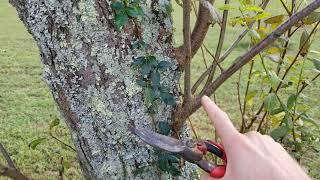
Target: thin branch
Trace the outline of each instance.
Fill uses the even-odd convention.
[[[272,43],[296,23],[301,20],[312,12],[320,6],[320,0],[315,0],[303,9],[289,18],[289,19],[280,26],[264,39],[257,44],[249,51],[242,56],[236,59],[235,63],[232,65],[219,76],[216,80],[211,83],[205,88],[205,92],[204,95],[208,95],[209,96],[219,87],[237,71],[243,66],[251,60],[255,56],[259,53],[270,44]],[[187,117],[201,107],[200,97],[197,97],[192,106],[192,107],[191,111],[184,115]]]
[[[185,67],[184,82],[184,99],[183,103],[187,108],[188,109],[192,97],[191,90],[191,43],[190,34],[191,30],[190,25],[190,19],[191,5],[191,1],[189,0],[184,0],[183,7],[183,30],[185,54],[185,58],[184,62],[186,63]]]
[[[0,148],[1,152],[5,158],[9,166],[10,167],[7,167],[4,165],[0,163],[0,176],[3,176],[11,178],[15,180],[30,180],[20,172],[16,167],[14,163],[10,157],[9,154],[1,143],[0,144]]]
[[[16,168],[14,163],[9,154],[1,143],[0,144],[0,151],[3,155],[6,160],[8,165],[9,165],[9,167],[17,170],[17,168]]]
[[[198,50],[201,46],[205,38],[209,28],[211,19],[210,13],[208,9],[200,3],[199,5],[197,19],[191,34],[191,57],[192,57],[196,54]],[[185,54],[184,53],[184,45],[181,45],[181,46],[175,49],[176,58],[180,66],[184,67],[185,64],[184,59]],[[209,0],[208,2],[212,3],[213,1],[214,0]]]
[[[281,3],[284,8],[289,16],[291,16],[291,12],[290,11],[287,7],[283,1],[284,0],[280,0]]]

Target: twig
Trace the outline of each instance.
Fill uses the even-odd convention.
[[[69,148],[75,152],[76,152],[76,149],[71,146],[72,145],[67,144],[55,136],[51,133],[49,133],[51,137],[60,143]]]
[[[16,168],[14,163],[12,159],[11,159],[9,154],[1,143],[0,144],[0,151],[3,155],[6,160],[8,165],[9,165],[9,167],[14,169],[17,170],[17,168]]]
[[[5,176],[11,178],[15,180],[30,180],[20,172],[16,167],[9,155],[9,154],[1,143],[0,144],[0,148],[1,152],[5,158],[9,166],[10,167],[7,167],[0,163],[0,176]]]
[[[289,16],[291,16],[291,13],[283,1],[284,0],[280,0],[281,3],[284,8]]]

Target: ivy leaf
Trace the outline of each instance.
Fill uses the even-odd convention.
[[[170,134],[171,128],[168,122],[160,121],[159,124],[159,133],[167,136]]]
[[[133,17],[142,16],[143,14],[143,9],[142,11],[141,7],[128,7],[126,10],[128,15],[131,17]]]
[[[171,67],[172,65],[170,62],[166,61],[161,61],[161,63],[160,61],[157,67],[157,68],[161,70],[165,70]]]
[[[45,140],[47,139],[45,138],[39,138],[37,139],[36,139],[31,142],[30,142],[28,146],[32,149],[34,150],[37,146]]]
[[[295,103],[296,103],[296,95],[292,94],[288,97],[287,104],[287,109],[292,109],[293,108]]]
[[[140,40],[132,44],[132,48],[137,49],[146,48],[146,43],[142,40]]]
[[[139,79],[137,79],[136,82],[139,86],[144,87],[148,86],[147,85],[147,82],[143,80]]]
[[[150,73],[152,69],[152,66],[149,64],[143,64],[141,69],[141,73],[143,77],[148,76],[149,76]]]
[[[119,13],[115,15],[115,19],[113,20],[115,20],[115,24],[116,28],[118,31],[122,29],[121,28],[128,22],[128,17],[126,13]]]
[[[167,92],[161,92],[160,95],[161,100],[166,104],[169,105],[175,105],[175,103],[176,103],[173,95]]]
[[[278,127],[275,129],[270,133],[271,137],[275,140],[277,140],[286,136],[289,130],[289,128],[285,125],[286,126],[282,126]]]
[[[274,93],[270,93],[265,99],[264,102],[264,106],[266,110],[266,111],[271,112],[277,104],[278,100],[275,94]]]
[[[151,82],[153,87],[159,87],[160,85],[160,73],[158,71],[154,70],[151,74]]]
[[[144,89],[144,96],[145,102],[148,107],[151,105],[152,105],[153,101],[154,101],[153,90],[150,88],[148,87]]]
[[[140,66],[144,63],[145,59],[142,55],[141,57],[133,58],[133,62],[130,64],[133,66]]]
[[[146,58],[146,64],[148,64],[153,67],[155,67],[157,64],[156,57],[154,56],[149,56],[147,57]]]
[[[167,172],[174,176],[177,176],[181,174],[181,173],[178,167],[179,159],[175,156],[171,154],[167,153],[162,153],[158,155],[158,165],[161,170],[165,172]]]
[[[116,11],[123,9],[124,9],[124,5],[123,2],[119,1],[115,1],[117,2],[113,2],[111,5],[111,8]]]
[[[60,119],[57,118],[52,121],[51,122],[49,126],[49,130],[51,131],[52,129],[60,124]]]

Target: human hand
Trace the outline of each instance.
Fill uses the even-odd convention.
[[[310,179],[297,163],[285,150],[280,144],[276,142],[268,135],[262,135],[255,131],[244,134],[239,133],[233,125],[226,113],[221,110],[218,106],[205,95],[201,100],[202,105],[207,113],[213,124],[216,129],[217,133],[221,139],[225,151],[227,156],[228,164],[227,162],[226,172],[222,180],[290,180],[308,180]],[[210,177],[209,174],[205,173],[199,178],[202,180],[213,180],[214,178]]]

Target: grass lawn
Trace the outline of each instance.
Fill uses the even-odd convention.
[[[15,10],[11,7],[7,1],[0,1],[0,142],[4,144],[10,153],[18,166],[26,175],[35,179],[57,179],[59,170],[61,167],[61,157],[66,165],[70,167],[65,170],[65,177],[68,179],[81,179],[81,174],[75,153],[51,138],[48,133],[50,122],[60,117],[57,110],[50,93],[45,83],[42,79],[42,68],[40,63],[38,50],[36,45],[30,34],[26,30],[16,14]],[[216,101],[230,116],[237,125],[240,115],[237,99],[237,95],[236,86],[237,76],[234,76],[223,85],[216,93]],[[214,135],[214,131],[203,110],[198,110],[191,118],[192,124],[196,129],[199,136],[203,138],[212,138]],[[173,14],[175,25],[175,45],[182,43],[182,9],[173,2],[174,8]],[[320,180],[320,165],[319,154],[311,153],[306,152],[306,165],[311,168],[310,174]],[[201,54],[199,53],[194,58],[192,67],[193,83],[204,70],[204,65]],[[212,50],[215,50],[219,35],[219,30],[216,26],[209,31],[205,44]],[[226,39],[224,46],[224,50],[237,38],[237,34],[244,29],[229,26],[227,30]],[[246,37],[245,39],[234,52],[230,55],[226,64],[230,64],[234,59],[246,51],[249,45]],[[311,97],[317,97],[310,100],[311,103],[319,105],[318,101],[319,83],[316,83],[305,92]],[[69,137],[67,129],[63,126],[59,126],[56,133],[58,138],[69,144],[72,144]],[[45,138],[46,140],[34,149],[29,148],[29,143],[38,138]],[[282,11],[274,7],[279,7],[278,1],[271,5],[272,11]],[[315,111],[314,114],[319,120],[320,113]],[[241,91],[244,87],[244,83],[241,83]],[[212,62],[207,55],[208,63]],[[298,42],[298,37],[294,41]]]

